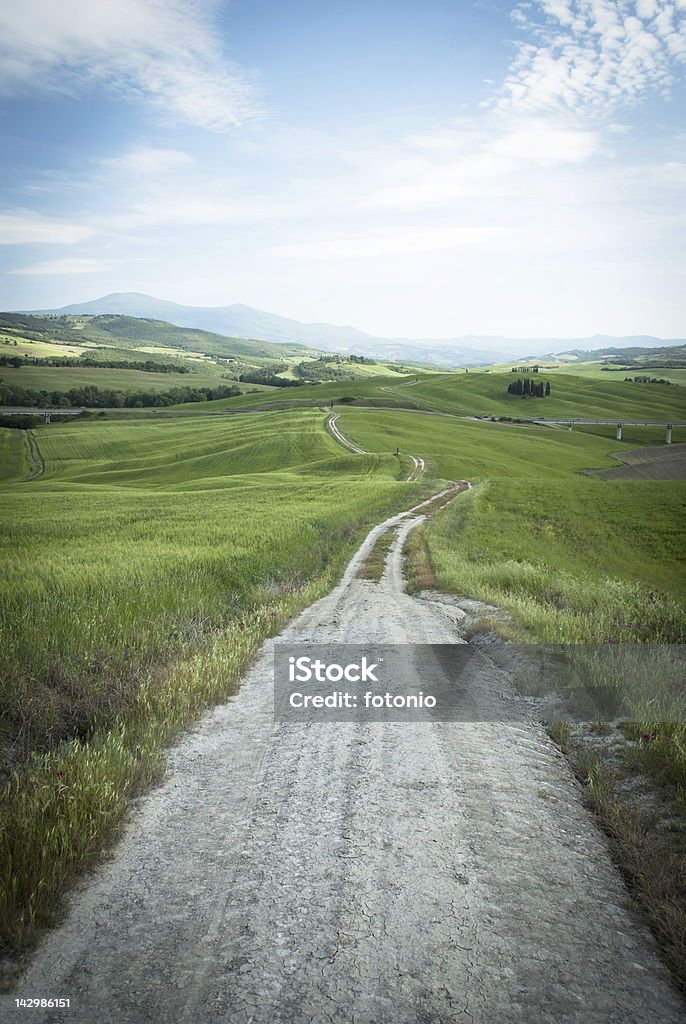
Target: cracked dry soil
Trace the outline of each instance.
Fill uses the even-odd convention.
[[[520,1024],[675,1024],[686,1019],[684,1004],[660,962],[654,942],[635,912],[562,755],[538,725],[523,720],[502,722],[284,725],[273,721],[272,642],[267,642],[235,699],[207,714],[171,753],[166,784],[139,801],[114,856],[73,895],[65,922],[45,939],[25,977],[5,1001],[13,1018],[82,1024],[136,1024],[201,1021],[211,1024]],[[277,639],[281,642],[462,643],[454,604],[405,595],[400,548],[409,529],[421,518],[406,512],[373,529],[334,591],[304,612]],[[357,580],[356,571],[382,530],[399,527],[381,583]],[[71,1010],[11,1010],[19,996],[69,997]],[[485,707],[502,696],[502,681],[483,679]]]

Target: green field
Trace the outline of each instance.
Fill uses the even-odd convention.
[[[674,386],[642,385],[622,381],[576,377],[573,372],[557,374],[551,382],[552,392],[549,398],[523,398],[507,394],[507,386],[514,375],[470,372],[432,379],[422,378],[418,385],[405,389],[406,396],[411,391],[411,399],[430,409],[462,415],[488,415],[533,418],[539,417],[556,418],[564,417],[686,420],[686,389]],[[546,379],[545,372],[529,376],[533,379]]]
[[[551,418],[647,419],[661,421],[686,421],[686,388],[673,386],[642,385],[604,379],[587,379],[568,372],[555,377],[551,397],[528,399],[508,395],[507,386],[514,374],[470,372],[466,373],[408,375],[403,382],[387,377],[313,385],[300,389],[270,395],[268,401],[296,407],[334,401],[337,406],[342,397],[353,399],[359,404],[412,408],[458,416],[506,417],[528,419],[544,417]],[[204,404],[208,411],[256,406],[267,399],[242,396]]]
[[[72,358],[80,356],[84,352],[89,352],[88,346],[78,345],[55,344],[51,342],[27,339],[19,335],[8,335],[0,329],[0,355],[9,356],[27,356],[39,358],[49,357]]]
[[[683,530],[686,496],[682,482],[605,482],[583,472],[617,465],[611,456],[653,439],[642,427],[617,443],[610,428],[558,428],[463,418],[482,411],[492,415],[534,414],[535,401],[521,402],[506,395],[503,374],[415,375],[394,384],[386,377],[285,389],[163,411],[129,410],[22,431],[0,429],[3,577],[0,583],[0,750],[9,784],[0,818],[0,901],[6,942],[16,950],[50,920],[73,873],[98,858],[120,824],[130,797],[161,775],[163,747],[206,706],[230,694],[263,638],[278,631],[290,616],[330,589],[368,527],[435,488],[437,479],[468,479],[476,486],[413,533],[408,550],[411,586],[422,585],[414,569],[428,561],[439,586],[510,610],[512,635],[539,640],[683,640],[686,599]],[[555,379],[553,399],[538,401],[548,415],[684,418],[682,388],[645,389],[568,374]],[[46,373],[72,382],[82,372],[101,388],[135,375],[148,390],[156,377],[164,391],[177,375],[105,369],[21,368],[13,373]],[[349,454],[326,433],[324,410],[334,401],[341,429],[371,454]],[[408,459],[395,459],[395,450],[426,459],[426,477],[416,485],[398,479]],[[28,480],[37,463],[32,435],[46,465],[43,473]],[[355,408],[342,398],[386,408]],[[179,374],[182,386],[202,379]],[[419,411],[401,411],[401,403],[414,403]]]
[[[0,482],[25,479],[29,472],[28,452],[24,432],[14,429],[0,428]]]
[[[60,367],[44,366],[27,366],[17,367],[1,366],[0,377],[7,385],[40,390],[65,392],[71,389],[91,385],[101,388],[111,388],[127,392],[136,391],[165,392],[177,387],[215,387],[222,382],[216,373],[207,372],[179,373],[160,373],[126,369],[71,366]]]
[[[359,409],[339,409],[339,423],[345,434],[369,451],[394,451],[423,456],[437,477],[476,480],[488,477],[565,477],[585,469],[608,469],[619,464],[609,455],[632,448],[632,442],[611,440],[580,430],[569,431],[565,428],[465,420],[392,410],[370,411]]]
[[[468,479],[478,486],[438,515],[410,544],[426,544],[438,583],[447,590],[475,597],[509,609],[528,637],[553,642],[591,641],[597,638],[628,641],[643,640],[682,642],[686,639],[686,546],[683,539],[686,520],[686,489],[681,481],[634,482],[596,480],[583,475],[583,469],[617,466],[611,455],[632,445],[583,432],[485,422],[471,422],[392,411],[375,412],[350,409],[340,414],[339,423],[345,434],[371,452],[400,451],[423,456],[436,475],[450,479]]]
[[[169,657],[171,624],[195,619],[208,624],[226,619],[226,609],[258,605],[286,579],[310,580],[327,569],[340,530],[347,539],[357,535],[362,525],[418,488],[396,481],[398,462],[390,456],[356,458],[344,452],[324,431],[322,413],[308,411],[172,421],[65,423],[35,432],[47,469],[39,479],[7,486],[2,501],[6,553],[2,589],[4,633],[0,658],[3,677],[49,678],[88,664],[94,658]],[[20,456],[14,458],[15,474],[24,474]]]
[[[162,747],[206,706],[228,695],[263,638],[279,629],[288,617],[331,588],[356,544],[375,521],[412,503],[429,485],[400,482],[398,460],[389,455],[351,456],[328,436],[319,410],[256,415],[125,422],[92,420],[51,426],[34,431],[46,465],[45,474],[26,483],[25,432],[2,430],[5,477],[2,497],[3,577],[0,587],[0,745],[5,773],[16,771],[0,813],[0,936],[12,949],[30,941],[51,916],[73,872],[99,857],[125,813],[129,798],[160,775]],[[51,785],[56,776],[70,780],[68,785]]]
[[[594,379],[608,381],[624,382],[624,378],[642,375],[668,380],[675,384],[686,384],[686,366],[661,366],[658,360],[646,366],[639,365],[614,366],[605,364],[601,360],[595,361],[557,360],[554,356],[549,358],[523,360],[493,365],[487,368],[493,373],[511,373],[512,366],[539,366],[539,372],[542,377],[552,377],[561,374],[570,374],[587,379]],[[656,385],[645,385],[652,388]]]

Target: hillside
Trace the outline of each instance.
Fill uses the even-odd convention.
[[[450,367],[486,365],[495,361],[574,349],[595,351],[612,345],[657,347],[664,346],[665,340],[649,336],[614,338],[604,335],[581,339],[539,338],[512,338],[471,334],[448,338],[388,338],[371,335],[351,326],[339,326],[326,323],[305,323],[256,309],[240,303],[217,307],[188,306],[139,293],[113,293],[91,301],[38,312],[71,315],[115,314],[164,320],[181,326],[197,328],[226,335],[275,342],[305,345],[328,352],[357,353],[385,360],[396,360]]]
[[[300,344],[285,345],[242,337],[229,337],[206,330],[180,326],[158,319],[116,314],[91,315],[81,314],[44,314],[0,313],[0,338],[19,338],[62,344],[77,344],[92,347],[103,346],[138,350],[146,346],[171,349],[181,353],[196,353],[224,358],[233,357],[279,360],[290,357],[318,356],[322,354]]]

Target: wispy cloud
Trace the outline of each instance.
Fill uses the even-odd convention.
[[[20,3],[0,5],[0,92],[10,96],[40,89],[71,93],[85,80],[102,83],[123,94],[144,99],[177,119],[220,132],[245,122],[257,114],[254,75],[225,59],[212,24],[212,0],[102,0],[84,5],[83,0],[24,0]]]
[[[401,210],[441,205],[452,200],[509,195],[519,192],[534,172],[583,164],[599,151],[601,144],[596,131],[581,127],[565,118],[549,116],[544,118],[520,116],[506,120],[496,116],[486,118],[480,123],[465,123],[407,137],[402,144],[402,150],[391,155],[385,154],[376,159],[376,178],[381,184],[368,189],[359,204],[369,209]]]
[[[95,234],[95,229],[89,225],[45,216],[29,210],[20,209],[0,212],[0,244],[8,245],[39,244],[51,244],[69,245],[84,241]]]
[[[76,258],[61,259],[34,263],[28,266],[13,269],[7,272],[17,275],[78,275],[86,273],[97,273],[107,271],[112,268],[109,262],[98,259]]]
[[[467,247],[471,249],[493,238],[498,230],[488,227],[450,227],[421,230],[407,230],[403,232],[376,234],[304,242],[273,247],[272,252],[278,256],[319,260],[355,259],[410,252],[414,253]]]
[[[539,0],[535,3],[521,3],[513,12],[514,22],[528,30],[532,40],[520,45],[517,57],[506,76],[500,106],[526,111],[539,111],[560,108],[598,107],[618,103],[635,103],[652,91],[668,92],[686,62],[686,2],[665,0]]]
[[[186,167],[194,163],[193,158],[186,152],[171,149],[148,147],[139,147],[115,157],[104,158],[100,162],[106,168],[126,173],[146,175],[162,174],[182,167]]]

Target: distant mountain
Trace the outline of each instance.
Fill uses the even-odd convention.
[[[325,323],[304,323],[239,304],[222,307],[201,307],[187,306],[135,292],[131,293],[114,293],[92,301],[39,312],[75,315],[115,314],[166,321],[184,327],[200,329],[234,337],[308,346],[328,352],[353,353],[389,360],[426,363],[442,366],[475,366],[514,359],[575,350],[594,351],[615,345],[619,348],[636,347],[654,348],[665,345],[665,340],[648,336],[618,338],[602,335],[579,339],[512,339],[503,337],[470,335],[458,338],[438,339],[381,338],[367,334],[351,326],[337,326]],[[683,344],[681,339],[670,344]]]
[[[572,356],[579,362],[602,359],[630,362],[635,360],[656,359],[677,359],[682,362],[686,360],[686,344],[682,342],[675,342],[667,346],[659,344],[659,339],[648,339],[644,337],[621,339],[630,342],[641,341],[645,344],[639,345],[615,346],[590,350],[583,350],[577,349],[558,354]],[[646,341],[653,342],[646,346]]]

